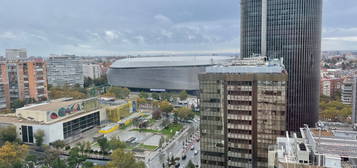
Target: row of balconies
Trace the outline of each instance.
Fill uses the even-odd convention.
[[[252,106],[246,105],[234,105],[228,104],[227,107],[227,109],[232,110],[252,110]]]
[[[244,134],[238,134],[232,133],[228,133],[227,136],[229,138],[241,139],[250,140],[252,139],[252,135]]]
[[[238,148],[245,149],[252,149],[252,145],[250,144],[246,144],[236,143],[228,142],[228,147]]]
[[[252,154],[245,153],[241,153],[230,151],[228,151],[228,157],[232,157],[243,158],[248,159],[252,158]]]
[[[227,98],[229,100],[237,100],[248,101],[252,101],[252,96],[244,96],[232,95],[228,95]]]
[[[227,117],[227,119],[242,120],[247,120],[251,121],[252,120],[252,116],[246,115],[238,115],[228,114]]]
[[[252,91],[252,86],[227,86],[227,90],[230,91],[234,91],[238,90],[243,91]]]
[[[228,123],[227,126],[227,128],[234,129],[251,130],[252,130],[252,126],[250,125],[235,124]]]

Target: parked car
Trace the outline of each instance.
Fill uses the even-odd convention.
[[[185,160],[187,157],[186,153],[185,155],[184,153],[181,158],[183,160]]]
[[[180,163],[178,161],[175,166],[175,168],[179,168],[180,167]]]
[[[194,152],[194,155],[197,155],[198,153],[198,151],[196,149]]]

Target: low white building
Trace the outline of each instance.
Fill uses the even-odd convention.
[[[71,100],[65,99],[57,100],[46,103],[30,105],[16,110],[16,116],[0,116],[0,123],[5,124],[9,124],[16,125],[18,136],[24,143],[35,143],[34,135],[39,130],[43,130],[45,134],[44,139],[44,144],[48,144],[57,140],[69,140],[81,137],[85,132],[98,126],[105,120],[107,120],[105,110],[101,107],[96,98],[89,98],[91,99]]]
[[[271,168],[304,167],[309,168],[311,167],[320,168],[338,168],[353,167],[357,167],[357,131],[335,130],[330,130],[323,128],[322,129],[310,128],[306,126],[305,128],[301,128],[299,136],[295,133],[291,136],[281,137],[277,138],[277,144],[269,147],[268,166]]]

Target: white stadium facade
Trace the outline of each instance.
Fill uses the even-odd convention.
[[[108,72],[108,80],[110,85],[125,87],[133,89],[165,90],[183,90],[194,91],[199,90],[198,79],[198,74],[204,72],[206,67],[230,63],[236,57],[228,56],[166,56],[164,57],[159,56],[155,57],[141,57],[121,59],[113,63]]]

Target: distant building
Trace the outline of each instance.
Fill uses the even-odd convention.
[[[42,101],[47,100],[48,96],[47,89],[47,83],[46,64],[43,59],[34,59],[30,60],[10,60],[0,63],[1,65],[3,89],[4,94],[8,97],[4,100],[11,100],[11,102],[18,100],[24,101],[26,103],[30,103],[34,101]]]
[[[353,79],[352,95],[352,122],[355,124],[357,124],[357,75],[355,75]]]
[[[238,63],[234,63],[241,66],[218,66],[206,68],[206,72],[199,75],[201,120],[200,124],[201,132],[201,168],[209,168],[213,167],[217,168],[250,167],[267,167],[268,161],[268,146],[274,144],[277,137],[281,136],[286,131],[286,95],[288,75],[284,68],[281,64],[255,65],[251,65],[245,66]]]
[[[281,137],[277,138],[276,145],[270,146],[269,149],[269,161],[268,168],[287,168],[291,167],[312,168],[350,168],[357,167],[357,143],[356,139],[357,135],[357,131],[344,130],[340,130],[318,129],[305,126],[305,128],[301,128],[297,135],[295,132],[291,137],[288,133],[285,137]]]
[[[101,69],[100,65],[96,64],[84,64],[82,65],[83,69],[83,76],[89,78],[93,79],[97,79],[97,78],[101,77]]]
[[[164,56],[162,57],[158,56],[156,57],[141,57],[122,59],[118,60],[113,63],[108,71],[108,81],[110,85],[130,88],[135,89],[143,89],[164,91],[165,90],[183,90],[196,91],[199,89],[198,80],[198,74],[204,72],[206,67],[228,63],[236,57],[224,56]]]
[[[27,57],[27,53],[26,49],[6,49],[5,53],[5,57],[7,60],[11,60],[26,59]]]
[[[78,85],[82,87],[83,87],[84,81],[82,65],[79,58],[73,55],[51,55],[48,59],[48,84],[52,85],[53,86],[63,86],[67,85],[72,86]]]
[[[10,107],[10,101],[9,88],[9,84],[7,74],[7,67],[5,63],[0,63],[0,111],[4,110],[5,109],[9,109]]]
[[[352,104],[352,90],[353,82],[352,78],[346,78],[343,82],[341,90],[341,100],[343,104]]]
[[[92,129],[100,125],[102,121],[106,120],[106,115],[105,110],[101,108],[96,98],[90,98],[92,99],[74,100],[60,99],[45,103],[32,105],[17,109],[16,112],[16,116],[0,116],[0,124],[4,125],[6,124],[11,125],[15,125],[17,129],[18,135],[22,142],[31,144],[35,142],[34,134],[39,130],[43,130],[45,134],[44,139],[44,144],[48,144],[57,140],[64,140],[70,142],[82,137],[81,135],[87,131]]]
[[[333,97],[340,91],[342,83],[341,79],[335,78],[324,78],[320,80],[320,95],[326,96],[329,97]]]

